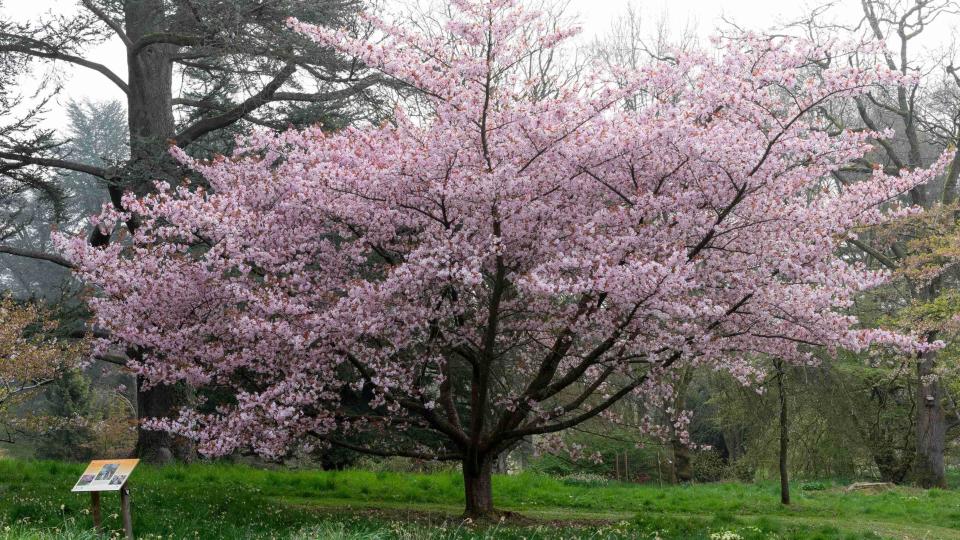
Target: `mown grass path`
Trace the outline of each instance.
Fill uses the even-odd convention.
[[[878,494],[848,493],[835,486],[815,486],[818,490],[795,489],[795,502],[789,509],[779,506],[775,485],[726,483],[670,487],[624,484],[584,485],[531,474],[495,478],[495,496],[499,507],[523,516],[491,533],[483,529],[465,528],[456,519],[462,505],[462,480],[456,472],[425,475],[347,471],[340,472],[268,470],[225,464],[199,464],[161,468],[141,466],[132,478],[136,529],[143,538],[322,538],[330,534],[316,532],[315,526],[341,526],[345,539],[496,538],[709,538],[714,531],[735,531],[743,538],[879,538],[960,540],[960,491],[901,488]],[[0,460],[0,538],[82,538],[91,518],[85,513],[89,498],[69,491],[84,465]],[[107,527],[118,530],[120,521],[114,514],[115,496],[104,497]]]
[[[784,524],[798,525],[807,528],[815,528],[827,525],[845,534],[872,532],[883,538],[960,540],[960,530],[936,525],[909,523],[888,520],[881,516],[857,518],[852,516],[834,517],[823,515],[798,515],[787,511],[776,514],[775,520]],[[337,515],[346,512],[373,518],[428,522],[434,523],[455,518],[462,510],[459,506],[451,505],[415,503],[414,504],[377,501],[361,501],[337,499],[281,498],[275,501],[279,504],[290,504],[314,510],[322,514]],[[533,522],[556,524],[566,523],[586,527],[597,524],[612,523],[634,520],[639,517],[636,512],[614,510],[610,511],[584,510],[561,507],[535,507],[522,509],[522,516]],[[717,520],[717,515],[707,513],[650,511],[648,517],[723,523],[724,519]],[[771,515],[758,515],[739,513],[729,520],[754,525],[770,519]],[[520,512],[518,508],[502,507],[505,511]]]

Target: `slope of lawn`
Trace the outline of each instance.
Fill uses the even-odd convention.
[[[138,538],[391,539],[444,539],[465,538],[587,539],[640,538],[726,540],[772,538],[806,539],[923,538],[960,540],[960,491],[900,488],[879,494],[849,493],[824,482],[794,485],[794,504],[789,508],[780,507],[775,485],[724,483],[677,487],[624,484],[590,485],[531,474],[496,477],[495,498],[499,508],[515,513],[502,524],[474,526],[455,519],[463,504],[462,479],[455,472],[424,475],[357,471],[340,472],[265,470],[229,464],[198,464],[160,468],[140,466],[132,477],[134,525]],[[0,460],[0,538],[94,538],[88,512],[89,496],[69,491],[85,465],[54,462]],[[115,531],[120,528],[117,495],[103,495],[106,528]]]

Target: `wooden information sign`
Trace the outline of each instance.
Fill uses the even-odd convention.
[[[133,539],[132,522],[128,482],[130,475],[138,463],[139,459],[118,459],[114,460],[92,460],[72,490],[74,492],[91,492],[91,509],[95,527],[100,532],[101,528],[101,520],[100,491],[120,491],[121,513],[125,532],[128,539]]]

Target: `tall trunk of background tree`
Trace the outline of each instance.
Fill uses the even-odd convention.
[[[914,482],[922,487],[946,487],[944,461],[945,442],[947,426],[947,419],[943,404],[943,391],[938,377],[935,373],[936,363],[936,351],[928,351],[920,355],[917,366],[917,384],[918,394],[916,436],[916,455],[911,475]]]
[[[529,465],[531,458],[535,455],[535,450],[532,437],[524,437],[518,444],[517,452],[514,455],[517,461],[517,466],[520,471],[526,470]]]
[[[111,197],[115,203],[123,191],[131,190],[141,197],[153,190],[152,181],[170,176],[165,167],[171,161],[167,157],[168,140],[176,133],[172,102],[173,70],[172,56],[177,50],[177,46],[166,44],[154,44],[128,52],[128,117],[130,140],[130,158],[119,185],[111,186]],[[166,463],[175,459],[189,460],[194,452],[191,444],[176,439],[166,432],[145,430],[139,427],[135,454],[145,460],[158,463]],[[137,398],[139,419],[170,416],[186,402],[187,390],[181,387],[157,386],[145,391],[138,376]],[[163,31],[164,0],[135,0],[126,4],[125,23],[127,35],[135,43],[145,36]]]
[[[140,195],[152,190],[151,181],[161,176],[157,170],[164,159],[169,139],[173,137],[175,129],[172,100],[173,72],[172,56],[177,52],[177,46],[167,44],[154,44],[135,50],[130,50],[128,57],[128,115],[131,157],[126,180],[134,185],[125,186]],[[125,10],[127,34],[134,43],[146,36],[163,31],[163,0],[136,0]]]
[[[911,474],[914,483],[922,487],[946,487],[944,457],[946,443],[947,419],[943,404],[944,395],[939,377],[936,373],[937,361],[937,350],[922,352],[917,359],[917,386],[916,455]],[[940,292],[940,279],[935,279],[921,289],[921,300],[929,301],[937,297]],[[926,339],[931,342],[937,339],[937,332],[931,331],[926,334]]]
[[[492,485],[493,459],[483,457],[476,460],[466,459],[462,462],[465,492],[465,517],[473,519],[488,517],[494,514]]]
[[[784,369],[782,361],[778,360],[774,362],[777,374],[779,401],[779,469],[780,481],[781,503],[785,505],[790,505],[790,496],[788,462],[789,438],[789,425],[788,420],[787,397],[785,391]]]
[[[672,456],[672,470],[674,483],[687,483],[692,481],[693,477],[691,455],[689,446],[683,442],[674,430],[673,436],[670,441]],[[683,412],[686,408],[686,397],[689,386],[692,380],[693,369],[688,367],[683,372],[677,386],[673,408],[678,414]]]
[[[503,451],[493,462],[493,468],[492,472],[495,474],[507,474],[509,471],[509,461],[510,451]]]

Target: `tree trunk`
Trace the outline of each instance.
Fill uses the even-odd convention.
[[[927,488],[937,487],[946,488],[944,461],[945,442],[947,426],[946,415],[943,406],[943,393],[939,379],[934,371],[936,366],[936,351],[929,351],[922,354],[918,360],[917,372],[918,397],[916,435],[916,455],[911,476],[917,485]]]
[[[526,437],[519,442],[519,446],[517,451],[515,454],[518,464],[518,469],[522,471],[526,470],[529,465],[531,457],[535,454],[535,450],[532,437]]]
[[[672,474],[674,483],[686,483],[692,481],[693,477],[690,450],[680,439],[679,435],[674,427],[671,441],[672,459]],[[686,400],[687,392],[693,376],[693,369],[687,366],[682,373],[675,390],[676,394],[674,399],[673,408],[678,414],[683,412],[686,408]]]
[[[142,378],[138,376],[138,401],[137,405],[139,425],[135,454],[141,459],[147,462],[159,464],[168,464],[175,460],[186,461],[191,461],[194,456],[193,444],[182,437],[176,437],[165,431],[156,431],[144,429],[142,425],[143,420],[150,418],[168,417],[182,405],[188,401],[187,390],[181,386],[155,386],[149,389],[143,389]]]
[[[675,483],[686,483],[691,482],[693,478],[690,451],[687,445],[683,444],[679,439],[672,439],[671,444],[673,459],[673,474]]]
[[[482,459],[479,464],[468,459],[463,462],[463,469],[465,492],[465,509],[464,516],[475,520],[492,516],[494,512],[492,488],[492,469],[493,459]]]
[[[158,179],[169,179],[170,173],[164,165],[171,164],[167,154],[168,140],[174,136],[175,126],[172,101],[173,71],[173,56],[179,48],[168,44],[154,44],[128,54],[128,116],[131,158],[126,173],[127,189],[131,189],[140,196],[153,190],[152,181]],[[134,43],[146,35],[163,32],[165,25],[164,0],[139,0],[135,2],[128,2],[125,8],[127,34]]]
[[[780,480],[781,502],[784,505],[790,505],[790,500],[788,462],[789,429],[788,418],[787,401],[785,391],[785,386],[783,365],[781,361],[775,361],[777,373],[780,412],[779,417],[779,441],[780,445],[779,452],[779,468]]]
[[[157,179],[172,179],[169,169],[171,161],[167,155],[167,141],[173,136],[175,128],[172,101],[173,71],[172,56],[178,47],[167,44],[155,44],[143,48],[136,52],[128,51],[128,120],[130,140],[130,158],[121,180],[122,184],[111,186],[111,198],[118,204],[118,194],[129,189],[141,197],[153,190],[152,182]],[[166,463],[176,458],[189,460],[193,454],[192,445],[167,433],[138,429],[136,452],[139,457],[149,462]],[[124,7],[126,34],[135,42],[147,35],[164,31],[164,0],[138,0],[126,3]],[[170,386],[159,386],[145,391],[139,376],[137,380],[138,419],[169,417],[186,402],[184,389]]]

